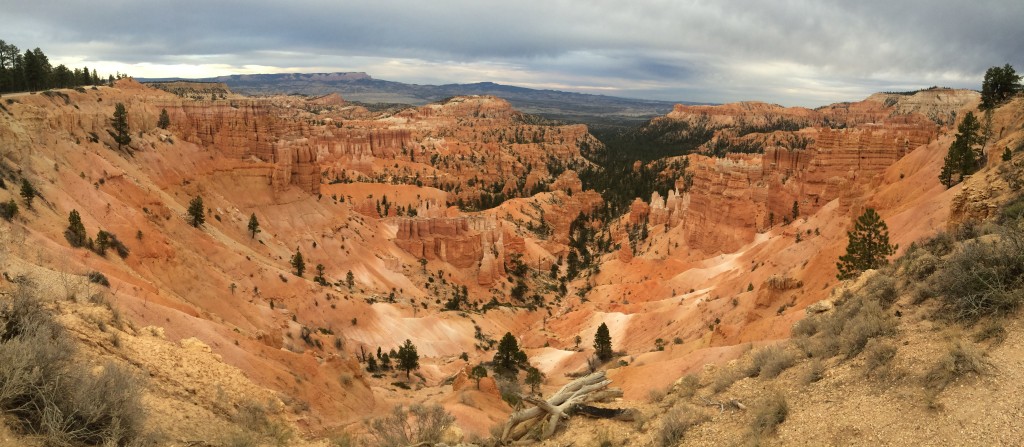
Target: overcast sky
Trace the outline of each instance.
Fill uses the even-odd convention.
[[[246,73],[364,71],[377,79],[426,84],[489,81],[514,85],[654,99],[723,102],[750,100],[809,106],[860,99],[875,91],[910,90],[934,85],[977,88],[987,67],[1009,63],[1024,70],[1024,0],[927,1],[873,0],[704,1],[610,0],[522,0],[498,2],[478,0],[379,0],[368,2],[337,0],[87,0],[0,0],[0,38],[23,49],[41,47],[55,64],[96,67],[102,73],[121,71],[137,77],[199,77]]]

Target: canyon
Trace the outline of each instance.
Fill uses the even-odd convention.
[[[509,332],[546,379],[540,389],[547,395],[590,369],[591,341],[599,325],[607,324],[618,358],[604,368],[627,402],[649,402],[652,391],[670,388],[680,377],[735,360],[752,347],[790,338],[792,326],[838,287],[836,259],[844,253],[853,221],[867,208],[878,210],[901,254],[914,242],[969,221],[992,217],[1010,187],[1005,181],[974,179],[948,189],[936,179],[960,118],[979,104],[978,92],[936,88],[905,94],[878,93],[858,102],[807,109],[756,103],[681,105],[653,121],[706,130],[712,137],[694,151],[666,159],[687,168],[670,172],[672,188],[634,199],[623,216],[599,217],[608,204],[601,192],[588,189],[582,171],[599,169],[587,151],[602,144],[583,124],[565,124],[518,112],[505,100],[491,96],[462,96],[394,112],[374,112],[336,95],[244,97],[221,85],[146,85],[127,78],[113,85],[0,98],[0,175],[6,182],[0,201],[19,200],[14,185],[25,179],[39,191],[36,202],[2,227],[4,291],[14,290],[18,278],[29,278],[47,293],[89,358],[127,365],[148,379],[143,402],[152,421],[173,441],[216,438],[237,428],[231,415],[254,400],[299,432],[296,442],[313,444],[335,433],[362,433],[367,419],[387,415],[395,404],[437,403],[451,413],[465,439],[485,437],[514,410],[502,397],[502,384],[489,377],[476,383],[469,377],[473,366],[493,359],[496,341]],[[91,235],[101,229],[116,235],[131,251],[124,258],[69,246],[64,233],[74,209]],[[365,358],[400,347],[408,339],[417,347],[421,362],[415,373],[367,371]],[[998,142],[984,148],[993,167],[1007,145],[1020,141],[1019,100],[993,116]],[[126,107],[132,142],[119,151],[109,119],[117,102]],[[586,246],[592,261],[570,275],[570,259],[580,252],[579,228],[589,228],[599,241]],[[185,219],[191,199],[201,196],[207,224],[195,229]],[[761,151],[714,155],[715,149],[753,146]],[[290,260],[301,252],[307,273],[296,276]],[[109,279],[109,287],[88,281],[94,271]],[[251,215],[259,219],[259,233],[246,229]],[[156,125],[163,110],[170,117],[167,129]],[[116,316],[122,326],[99,325]]]

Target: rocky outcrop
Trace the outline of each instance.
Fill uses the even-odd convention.
[[[435,217],[433,218],[403,218],[396,221],[398,226],[394,241],[396,245],[417,258],[443,261],[461,269],[478,269],[478,281],[486,286],[505,273],[505,232],[496,222],[488,218],[474,217]]]

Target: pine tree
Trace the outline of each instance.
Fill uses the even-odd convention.
[[[87,240],[87,233],[83,223],[77,210],[72,210],[69,214],[68,218],[69,222],[68,227],[64,233],[66,239],[72,247],[81,247],[85,245]]]
[[[354,287],[354,275],[353,273],[350,269],[346,274],[346,284],[350,290]]]
[[[249,220],[247,228],[250,233],[253,240],[256,234],[261,232],[259,223],[257,218],[254,213],[252,213]]]
[[[169,116],[166,109],[162,109],[160,115],[158,119],[157,126],[162,129],[167,129],[170,123]]]
[[[1012,158],[1012,153],[1009,148],[1010,147],[1006,147],[1002,155],[1002,161],[1010,161]]]
[[[23,198],[26,204],[26,207],[31,209],[33,201],[37,193],[34,187],[28,180],[23,178],[22,181],[20,192],[21,197]]]
[[[1016,74],[1014,69],[1011,65],[1007,64],[1003,67],[991,67],[987,70],[983,80],[981,97],[982,97],[981,108],[990,110],[1011,97],[1021,90],[1021,76]]]
[[[612,357],[612,343],[609,330],[606,324],[602,323],[598,328],[595,334],[594,345],[597,357],[602,361],[609,361]]]
[[[964,177],[977,171],[983,162],[981,150],[976,150],[975,146],[984,143],[985,137],[981,133],[981,124],[971,111],[967,113],[959,125],[957,134],[946,155],[942,169],[939,176],[940,182],[949,188],[965,178]],[[958,174],[957,181],[952,180],[954,174]]]
[[[123,103],[117,103],[115,106],[115,110],[113,115],[112,124],[114,131],[112,134],[114,140],[118,145],[118,150],[122,150],[123,146],[131,143],[131,138],[129,134],[129,129],[127,121],[127,113]]]
[[[519,356],[517,354],[521,352],[515,337],[508,331],[502,338],[499,343],[497,352],[494,357],[494,364],[497,371],[505,373],[514,374],[518,372]]]
[[[794,201],[793,203],[792,210],[792,217],[795,221],[799,216],[799,208],[798,201]]]
[[[305,269],[305,265],[303,257],[300,251],[297,249],[294,255],[291,260],[291,264],[295,271],[296,276],[302,277]]]
[[[887,226],[873,208],[868,208],[857,220],[853,231],[848,232],[849,243],[847,249],[847,253],[839,258],[837,278],[841,280],[849,279],[868,269],[875,269],[888,264],[888,257],[895,253],[898,246],[889,244],[888,230]]]
[[[399,349],[397,354],[398,356],[399,367],[407,372],[407,379],[409,378],[411,371],[419,368],[419,357],[416,348],[408,338],[403,345]]]
[[[201,195],[191,199],[187,212],[190,225],[197,228],[201,226],[205,223],[205,209]]]

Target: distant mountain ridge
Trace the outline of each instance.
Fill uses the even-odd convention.
[[[484,82],[465,84],[426,85],[412,84],[376,79],[363,72],[339,72],[335,73],[289,73],[233,75],[191,80],[193,81],[225,83],[232,91],[253,95],[266,94],[297,93],[311,95],[339,93],[347,100],[368,103],[392,103],[420,105],[459,95],[492,95],[508,100],[514,107],[524,112],[541,115],[551,118],[592,123],[605,121],[638,120],[668,114],[676,103],[699,104],[692,102],[675,102],[626,98],[552,90],[535,89]],[[143,82],[154,82],[176,80],[181,78],[165,79],[138,79]]]

